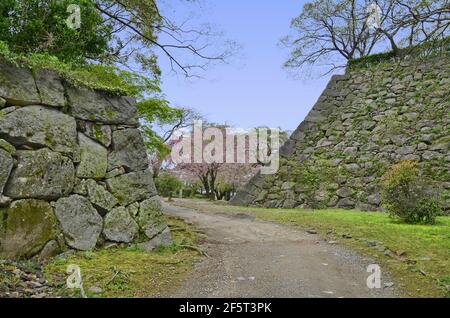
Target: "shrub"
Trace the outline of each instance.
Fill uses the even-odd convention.
[[[418,163],[414,161],[403,161],[393,165],[390,169],[383,177],[381,183],[382,204],[386,211],[392,216],[397,217],[407,223],[414,224],[422,223],[425,224],[431,224],[435,223],[436,216],[442,213],[437,189],[434,188],[432,180],[421,174],[418,167]]]
[[[176,194],[176,190],[177,191],[182,188],[183,184],[182,183],[176,176],[169,172],[163,170],[155,180],[155,184],[159,194],[170,199],[171,199],[174,194]]]

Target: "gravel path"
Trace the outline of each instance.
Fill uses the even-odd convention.
[[[318,236],[272,223],[259,221],[248,215],[227,215],[206,213],[195,210],[165,204],[164,209],[167,214],[182,218],[204,232],[207,237],[202,247],[210,257],[202,259],[180,289],[171,296],[176,297],[343,297],[396,297],[392,288],[368,289],[365,281],[370,274],[366,272],[367,266],[373,263],[370,259],[364,258],[341,246],[327,243]],[[382,277],[382,286],[389,281],[386,277]]]

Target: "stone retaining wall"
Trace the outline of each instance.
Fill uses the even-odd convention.
[[[111,96],[104,92],[73,86],[52,71],[46,70],[34,71],[0,63],[0,257],[28,258],[38,254],[42,257],[53,255],[67,249],[89,250],[109,242],[128,244],[137,243],[149,250],[158,245],[170,243],[171,236],[161,211],[161,204],[154,185],[143,140],[140,133],[135,102],[132,98]]]
[[[401,160],[418,160],[421,169],[433,177],[447,195],[446,208],[450,208],[449,196],[450,188],[450,57],[440,57],[435,59],[405,61],[398,63],[383,63],[368,69],[352,71],[344,75],[332,77],[327,87],[305,119],[281,148],[281,166],[278,174],[269,176],[256,175],[232,200],[233,204],[288,208],[298,207],[313,208],[337,207],[342,208],[356,208],[364,210],[380,210],[379,179],[391,165]]]

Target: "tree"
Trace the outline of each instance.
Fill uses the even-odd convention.
[[[175,175],[168,171],[163,171],[155,180],[155,185],[160,195],[165,196],[163,197],[168,197],[169,201],[171,200],[174,193],[182,188],[183,184],[182,183]]]
[[[202,153],[201,160],[197,161],[195,157],[195,150],[190,152],[190,157],[188,162],[176,162],[173,170],[181,180],[197,180],[201,183],[206,194],[211,200],[218,199],[230,199],[232,195],[236,192],[237,188],[245,184],[257,171],[261,167],[261,163],[257,162],[250,162],[250,157],[251,149],[248,135],[244,134],[241,136],[245,141],[243,149],[238,149],[237,137],[241,133],[234,133],[227,130],[228,126],[224,125],[207,124],[202,127]],[[194,139],[195,132],[191,131],[188,135],[183,136],[171,143],[171,147],[176,147],[183,143],[184,137],[191,143],[192,149],[196,147]],[[238,151],[244,151],[244,162],[237,162]],[[210,128],[215,130],[216,134],[209,135],[207,132]],[[227,147],[228,141],[233,141],[232,150]],[[233,155],[233,162],[227,161],[227,157]],[[210,154],[211,158],[206,158],[205,152]],[[257,147],[253,150],[258,151]],[[209,148],[210,152],[205,149]],[[218,150],[222,150],[221,154]]]
[[[112,26],[112,34],[115,49],[111,52],[110,57],[113,61],[132,67],[134,62],[140,65],[143,71],[147,71],[157,76],[161,73],[157,64],[157,56],[154,49],[160,50],[169,60],[172,70],[181,72],[186,76],[195,76],[195,70],[203,70],[211,63],[224,61],[233,54],[235,47],[233,43],[229,41],[221,51],[214,50],[210,44],[212,38],[220,37],[220,33],[214,32],[209,25],[199,26],[191,26],[188,19],[179,23],[163,15],[159,7],[161,1],[151,0],[96,0],[95,4],[97,8],[107,19]],[[195,3],[195,0],[183,0],[180,2]],[[183,59],[179,57],[180,53],[189,57]],[[163,42],[160,37],[164,38]]]
[[[38,0],[2,0],[0,4],[0,41],[7,43],[11,51],[19,53],[48,53],[65,62],[83,63],[89,60],[98,60],[107,52],[112,30],[110,25],[104,22],[103,17],[90,0],[62,0],[58,1]],[[81,8],[83,20],[79,29],[69,28],[66,23],[69,14],[66,10],[70,4],[76,4]]]
[[[171,107],[168,101],[162,98],[152,98],[139,102],[137,105],[138,112],[141,119],[141,129],[147,149],[150,154],[150,160],[154,178],[158,177],[159,171],[161,170],[163,163],[170,151],[169,141],[177,131],[189,127],[196,120],[202,119],[202,116],[195,110],[191,108],[177,108]]]
[[[250,164],[226,164],[221,167],[214,191],[217,200],[224,200],[229,201],[239,188],[245,185],[250,179],[258,170],[258,166]]]
[[[235,45],[231,42],[227,41],[216,49],[210,43],[222,36],[219,32],[214,32],[209,25],[198,26],[185,20],[178,23],[161,13],[159,6],[165,0],[81,0],[2,0],[0,7],[0,41],[6,42],[12,51],[23,53],[46,52],[66,62],[97,62],[107,65],[116,65],[137,72],[141,72],[153,78],[159,78],[161,72],[158,65],[156,50],[160,50],[169,60],[173,70],[181,71],[185,76],[194,76],[195,71],[215,62],[223,62],[234,53]],[[67,28],[66,21],[70,14],[66,11],[70,5],[78,5],[81,10],[81,20],[80,29]],[[179,0],[188,3],[195,3],[195,0]]]
[[[371,1],[359,0],[315,0],[305,4],[300,15],[292,20],[291,24],[292,34],[284,38],[281,42],[292,51],[284,66],[288,68],[302,69],[311,65],[322,67],[326,74],[344,66],[347,61],[383,51],[389,46],[395,55],[400,55],[400,47],[416,45],[432,40],[442,38],[449,35],[450,12],[449,0],[430,1],[426,0],[375,0]]]
[[[411,47],[428,41],[445,38],[449,35],[450,27],[450,4],[449,0],[376,0],[374,1],[380,9],[381,21],[377,31],[387,39],[392,51],[397,55],[401,54],[400,46],[407,46]]]

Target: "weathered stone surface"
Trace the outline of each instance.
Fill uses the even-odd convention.
[[[343,198],[347,198],[348,197],[352,194],[352,190],[350,188],[346,187],[342,188],[336,191],[336,193],[339,197]]]
[[[339,200],[339,197],[335,195],[336,196],[332,196],[329,200],[327,206],[330,207],[335,207],[337,204]]]
[[[104,93],[86,88],[80,88],[68,87],[67,90],[68,99],[71,106],[72,115],[77,118],[89,121],[96,121],[108,124],[122,124],[136,126],[138,125],[137,113],[134,100],[126,97],[112,97]]]
[[[127,207],[129,213],[135,220],[138,215],[139,211],[139,203],[137,202],[132,204]]]
[[[83,179],[75,178],[74,185],[74,189],[73,187],[72,193],[78,194],[80,195],[87,196],[88,194],[87,190],[86,185],[89,179]]]
[[[423,160],[431,160],[439,156],[439,153],[437,152],[429,151],[425,151],[422,155]]]
[[[377,209],[374,206],[369,204],[359,202],[355,204],[355,209],[362,211],[374,211]]]
[[[163,215],[162,210],[161,202],[159,197],[154,197],[140,203],[138,218],[138,223],[140,227],[147,237],[151,239],[157,235],[168,226]]]
[[[355,202],[352,200],[348,198],[344,198],[338,201],[337,207],[342,208],[348,209],[356,207],[355,206]]]
[[[85,129],[84,133],[92,139],[93,139],[99,142],[106,147],[108,147],[111,145],[112,137],[112,131],[110,126],[108,125],[104,125],[97,123],[86,122],[85,125]]]
[[[15,155],[16,151],[16,148],[12,145],[6,141],[2,139],[0,139],[0,149],[2,149],[9,153],[11,155]]]
[[[281,189],[285,191],[290,190],[294,188],[296,184],[293,182],[284,182],[282,185]]]
[[[64,94],[64,88],[61,81],[60,76],[54,71],[46,69],[40,69],[36,71],[35,79],[37,88],[41,99],[41,103],[49,106],[60,107],[65,106],[66,102]]]
[[[17,159],[18,163],[17,168],[13,169],[8,182],[4,190],[5,195],[16,199],[27,198],[47,199],[52,200],[67,195],[72,191],[74,183],[74,167],[72,161],[59,153],[50,151],[49,149],[43,148],[43,149],[32,151],[23,150],[17,151]]]
[[[152,251],[156,248],[160,246],[169,246],[172,242],[172,238],[171,233],[169,228],[164,229],[159,235],[150,240],[151,241],[140,243],[139,242],[138,247],[148,252]]]
[[[149,162],[142,136],[138,129],[126,129],[122,130],[113,131],[113,143],[112,150],[108,156],[108,172],[119,167],[124,167],[129,171],[135,171],[144,170],[149,167]]]
[[[42,106],[27,106],[8,113],[4,116],[0,116],[0,137],[15,145],[28,145],[34,147],[47,147],[55,151],[63,153],[72,156],[76,150],[77,142],[76,122],[73,118],[55,109]]]
[[[94,248],[96,244],[103,227],[103,221],[101,217],[97,212],[88,199],[78,195],[72,195],[72,196],[60,199],[56,202],[55,209],[55,213],[63,232],[66,243],[72,248],[80,250],[89,250]]]
[[[6,196],[2,195],[0,195],[0,207],[5,207],[9,206],[9,205],[12,201],[12,199]]]
[[[41,262],[45,260],[49,259],[57,255],[61,252],[61,249],[57,241],[55,240],[50,240],[44,247],[40,253],[39,256],[39,261]]]
[[[119,207],[114,209],[109,213],[105,217],[103,233],[106,239],[110,241],[128,243],[132,242],[138,233],[139,229],[138,225],[134,219],[130,215],[127,208]]]
[[[108,212],[112,210],[112,208],[116,206],[118,202],[117,199],[102,186],[96,183],[95,180],[87,179],[85,184],[86,190],[88,197],[91,202],[96,208],[100,210],[99,212]]]
[[[401,155],[409,155],[415,152],[416,146],[404,146],[399,148],[398,148],[396,152],[397,153]]]
[[[8,179],[13,167],[13,159],[10,153],[2,149],[0,149],[0,196],[3,192],[3,190],[8,180]]]
[[[88,250],[103,244],[105,240],[128,243],[147,232],[151,247],[170,243],[170,234],[160,209],[158,198],[149,201],[156,193],[142,137],[137,129],[139,124],[135,102],[132,98],[111,96],[103,92],[74,87],[51,70],[37,70],[33,73],[27,69],[19,69],[0,63],[0,256],[28,258],[35,255],[41,261],[68,249]],[[108,150],[110,150],[110,163],[112,168],[108,171]],[[143,225],[141,230],[138,224],[138,219]]]
[[[295,143],[291,140],[287,140],[280,148],[280,156],[284,157],[288,157],[294,153],[295,149]]]
[[[368,203],[374,205],[378,206],[379,204],[380,206],[381,200],[381,195],[379,193],[375,193],[369,196],[368,197]]]
[[[256,199],[255,198],[255,202],[260,202],[265,200],[268,194],[268,191],[266,190],[262,190],[258,195]]]
[[[445,164],[449,161],[450,139],[447,132],[450,121],[445,115],[448,107],[443,101],[450,90],[449,83],[440,71],[443,65],[448,66],[450,59],[442,57],[430,60],[426,68],[417,68],[417,60],[402,61],[403,66],[393,74],[394,65],[386,64],[375,65],[372,69],[356,69],[348,70],[346,77],[338,81],[333,77],[305,120],[300,124],[288,141],[290,151],[282,158],[280,170],[261,186],[256,186],[260,177],[255,178],[239,191],[232,202],[236,204],[247,205],[251,204],[267,207],[289,207],[297,203],[299,207],[330,206],[337,206],[349,208],[379,209],[381,202],[377,193],[381,176],[392,165],[402,160],[411,160],[418,161],[420,166],[433,170],[433,175],[446,176],[448,168]],[[295,195],[285,188],[289,182],[296,182]],[[329,184],[338,184],[337,188],[330,189]]]
[[[88,137],[81,133],[79,133],[78,136],[79,143],[81,156],[80,164],[77,168],[77,177],[84,178],[101,179],[105,177],[107,168],[107,149],[100,144],[94,141]]]
[[[355,171],[359,169],[360,168],[358,164],[354,163],[349,163],[351,164],[346,164],[345,163],[344,168],[350,171]]]
[[[37,104],[41,102],[31,71],[28,69],[22,68],[18,68],[14,66],[2,63],[0,66],[0,96],[4,99],[11,105],[15,105],[19,106]]]
[[[355,154],[358,150],[358,148],[356,147],[348,147],[344,149],[343,153],[347,155],[351,155]]]
[[[48,202],[31,199],[32,200],[21,200],[13,202],[9,208],[0,211],[0,256],[10,258],[30,257],[38,253],[48,241],[53,238],[56,221],[52,208]]]
[[[114,195],[121,205],[126,206],[132,203],[139,201],[144,200],[152,196],[156,195],[156,189],[154,185],[152,175],[149,169],[144,171],[134,172],[123,175],[118,176],[107,180],[107,185],[110,192]]]
[[[125,169],[122,167],[120,167],[108,172],[107,173],[105,177],[107,179],[113,178],[126,173]]]

